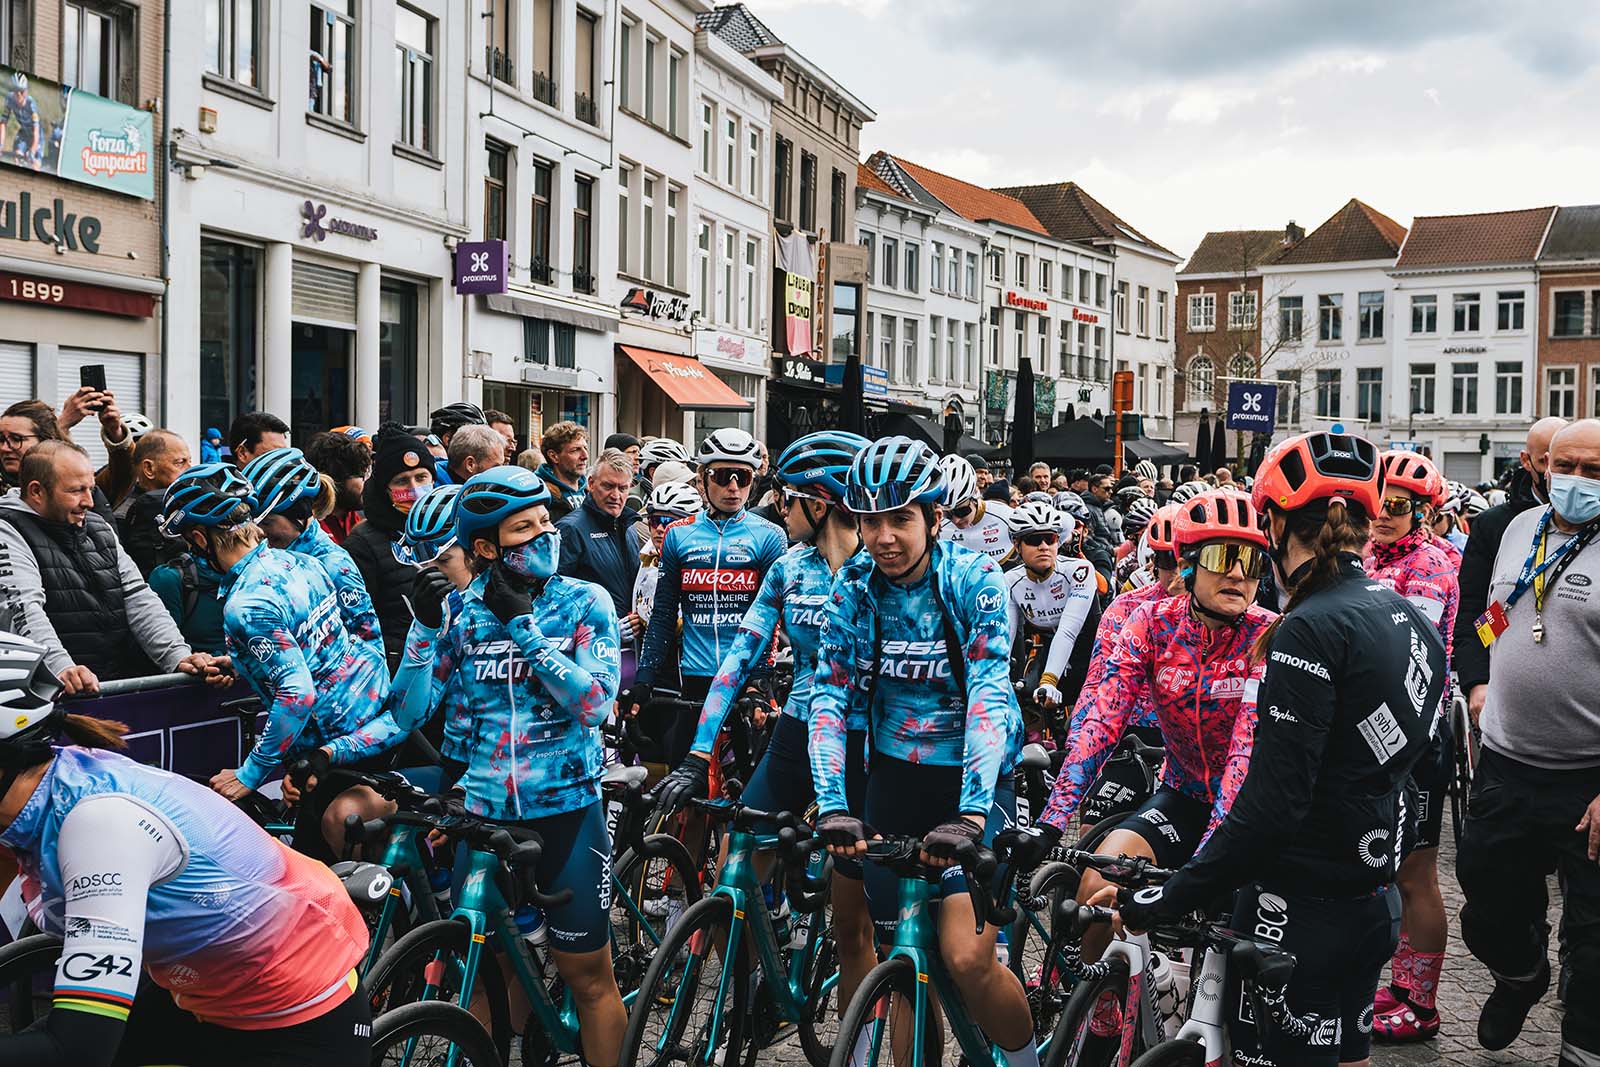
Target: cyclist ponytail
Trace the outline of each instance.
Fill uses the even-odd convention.
[[[320,522],[333,512],[337,499],[337,487],[331,477],[325,473],[319,473],[320,487],[311,504],[311,518],[315,521]]]
[[[1277,628],[1288,613],[1315,593],[1332,585],[1338,578],[1341,556],[1361,552],[1370,537],[1369,520],[1358,505],[1353,511],[1342,497],[1328,498],[1326,508],[1307,508],[1283,513],[1287,521],[1283,537],[1283,545],[1297,540],[1311,551],[1312,557],[1295,570],[1296,582],[1283,612],[1259,636],[1252,649],[1253,660],[1259,663],[1265,661]]]
[[[130,730],[128,726],[122,722],[69,713],[63,716],[59,730],[63,739],[74,745],[87,748],[117,751],[125,750],[128,746],[123,736]]]

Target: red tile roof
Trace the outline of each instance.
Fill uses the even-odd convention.
[[[1136,229],[1090,195],[1077,182],[1067,182],[1015,187],[1002,187],[996,191],[1020,200],[1045,224],[1052,235],[1065,240],[1081,241],[1130,239],[1162,252],[1172,253]]]
[[[1176,272],[1180,275],[1207,274],[1241,274],[1257,267],[1283,252],[1285,245],[1285,231],[1280,230],[1246,230],[1212,231],[1205,235],[1187,263]]]
[[[908,199],[888,185],[874,170],[862,163],[858,163],[858,185],[863,189],[880,195],[903,200]]]
[[[1456,265],[1531,263],[1537,255],[1556,208],[1552,206],[1508,211],[1447,216],[1425,216],[1415,218],[1396,265],[1398,269]]]
[[[1298,243],[1272,260],[1273,264],[1301,264],[1332,263],[1395,259],[1406,236],[1406,228],[1387,216],[1353,197],[1347,204]]]
[[[1027,206],[1015,198],[977,186],[885,153],[885,157],[903,170],[908,176],[955,213],[973,222],[994,221],[1046,236],[1050,233]]]

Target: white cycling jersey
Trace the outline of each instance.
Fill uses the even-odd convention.
[[[980,501],[977,506],[977,511],[973,522],[964,528],[957,527],[955,523],[947,518],[940,528],[939,537],[985,555],[998,562],[1011,554],[1012,540],[1006,520],[1011,510],[1008,506],[997,501]]]
[[[1010,631],[1015,636],[1021,634],[1023,622],[1035,629],[1054,633],[1047,653],[1043,675],[1050,685],[1061,677],[1066,668],[1078,636],[1092,608],[1097,588],[1094,568],[1085,558],[1057,557],[1053,571],[1042,580],[1035,580],[1026,567],[1019,566],[1005,573],[1008,590],[1007,607]]]

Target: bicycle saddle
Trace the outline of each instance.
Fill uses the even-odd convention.
[[[642,766],[631,766],[615,764],[606,769],[603,775],[602,782],[603,787],[616,786],[620,785],[624,789],[643,784],[648,777],[649,773],[648,769]]]
[[[360,908],[371,908],[380,904],[389,893],[393,885],[393,877],[387,868],[377,864],[354,861],[343,861],[333,865],[331,871],[339,877],[351,899]]]

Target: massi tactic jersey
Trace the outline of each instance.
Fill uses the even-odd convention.
[[[866,724],[873,750],[906,762],[963,767],[960,812],[988,814],[998,776],[1013,769],[1021,744],[1021,714],[1009,677],[1010,636],[1005,609],[1006,592],[999,567],[985,556],[936,539],[925,575],[911,586],[900,586],[880,576],[870,556],[861,552],[838,571],[826,606],[813,686],[810,746],[820,812],[848,811],[845,789],[846,730],[853,718]],[[946,620],[959,651],[966,692],[962,692],[948,653]]]
[[[664,542],[659,574],[637,674],[639,684],[653,684],[674,642],[680,642],[679,668],[684,677],[713,677],[738,633],[739,625],[755,597],[766,570],[789,548],[783,531],[746,509],[726,520],[714,520],[703,511],[690,522],[669,526]]]
[[[1168,597],[1160,583],[1152,583],[1116,597],[1106,609],[1097,627],[1085,679],[1069,723],[1069,737],[1076,734],[1104,675],[1107,658],[1115,645],[1115,640],[1134,611],[1145,603],[1158,602]],[[1130,726],[1137,728],[1158,726],[1153,705],[1147,688],[1136,696]]]
[[[7,92],[0,99],[0,131],[12,120],[17,124],[15,144],[31,146],[35,131],[40,121],[40,117],[36,100],[32,94],[24,94],[19,105],[13,93]]]
[[[1167,754],[1160,773],[1161,784],[1195,800],[1212,805],[1216,818],[1224,794],[1222,783],[1232,752],[1248,762],[1251,733],[1247,713],[1265,667],[1251,664],[1251,648],[1276,615],[1253,604],[1238,625],[1210,631],[1194,615],[1186,595],[1144,603],[1131,614],[1113,642],[1100,681],[1092,691],[1085,687],[1086,712],[1076,720],[1069,751],[1041,819],[1063,830],[1131,723],[1134,706],[1142,694],[1152,699]]]
[[[1438,629],[1446,651],[1446,682],[1440,711],[1449,706],[1451,687],[1448,677],[1453,651],[1453,633],[1460,600],[1459,585],[1460,556],[1452,554],[1453,546],[1421,525],[1389,546],[1370,542],[1362,565],[1366,573],[1413,604]]]
[[[1053,634],[1046,657],[1043,673],[1059,681],[1064,675],[1076,641],[1094,605],[1097,586],[1093,567],[1085,558],[1061,556],[1055,560],[1051,573],[1042,580],[1035,580],[1025,566],[1017,566],[1003,574],[1007,589],[1007,607],[1008,629],[1014,639],[1023,634],[1024,627]]]
[[[233,663],[266,706],[268,724],[238,774],[239,781],[254,790],[291,756],[323,745],[331,749],[333,763],[348,763],[390,748],[404,736],[385,707],[390,689],[386,664],[360,648],[343,627],[337,593],[324,568],[294,553],[272,549],[263,543],[250,551],[226,574],[218,593],[224,600],[224,629]]]
[[[578,811],[597,800],[603,753],[598,724],[606,718],[616,694],[619,674],[618,623],[610,595],[593,583],[554,575],[532,600],[532,612],[503,625],[481,598],[490,574],[485,571],[461,595],[460,613],[442,633],[414,622],[403,667],[400,720],[418,722],[442,704],[446,719],[441,755],[467,764],[459,784],[466,790],[466,809],[475,815],[512,822]],[[415,664],[432,661],[432,677],[420,677]]]
[[[368,650],[387,665],[379,621],[363,577],[350,554],[330,537],[318,521],[310,521],[304,531],[286,550],[318,561],[330,577],[338,594],[341,614],[346,630],[356,642],[365,644]]]
[[[1415,606],[1365,574],[1354,555],[1342,555],[1338,579],[1288,612],[1275,632],[1257,697],[1258,713],[1250,767],[1227,815],[1202,850],[1166,884],[1156,905],[1163,914],[1179,914],[1213,900],[1222,892],[1254,881],[1273,892],[1330,898],[1360,896],[1392,882],[1400,864],[1403,837],[1413,813],[1407,810],[1406,779],[1428,747],[1444,684],[1444,647],[1433,625]]]
[[[997,562],[1003,561],[1013,552],[1012,539],[1006,519],[1012,509],[997,501],[980,501],[977,506],[977,513],[971,524],[964,528],[959,528],[948,517],[940,527],[939,537],[987,556]]]
[[[741,623],[738,632],[715,677],[705,703],[691,751],[710,757],[725,718],[739,695],[751,670],[767,659],[780,626],[789,639],[794,666],[793,680],[783,712],[804,724],[810,721],[813,678],[824,612],[835,576],[826,559],[814,545],[796,545],[778,559],[766,574],[756,598]]]
[[[143,969],[184,1009],[211,1023],[244,1030],[284,1028],[316,1017],[342,1002],[356,986],[354,970],[367,948],[366,925],[339,879],[325,865],[292,851],[260,829],[243,811],[205,786],[113,753],[63,746],[17,818],[0,837],[18,858],[30,915],[41,929],[64,938],[55,981],[54,1006],[125,1021]]]

